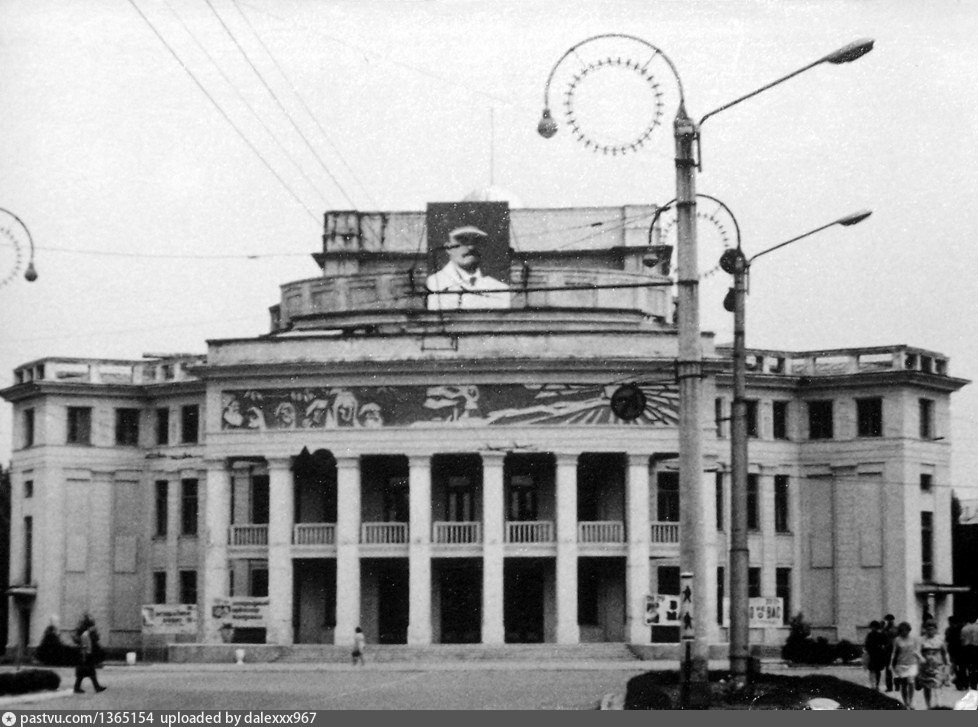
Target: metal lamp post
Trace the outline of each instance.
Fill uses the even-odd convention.
[[[26,234],[28,239],[30,250],[28,264],[23,277],[29,282],[34,282],[38,276],[34,263],[34,256],[35,252],[33,240],[30,232],[25,223],[14,213],[4,208],[0,208],[0,211],[9,215],[22,227]]]
[[[861,211],[839,219],[757,253],[748,259],[743,252],[738,233],[737,246],[724,252],[720,260],[721,269],[733,275],[734,285],[724,302],[725,307],[734,313],[733,360],[733,403],[731,415],[731,473],[730,618],[729,653],[730,667],[735,682],[742,684],[746,679],[749,663],[749,608],[748,585],[749,556],[747,514],[748,449],[747,424],[746,371],[745,321],[746,313],[747,277],[751,265],[758,257],[836,225],[849,226],[859,223],[871,215],[871,211]]]
[[[659,48],[638,37],[624,34],[605,34],[591,37],[571,47],[560,57],[551,70],[545,86],[543,113],[536,130],[545,138],[552,138],[559,128],[550,110],[549,92],[555,73],[563,61],[587,44],[600,39],[616,39],[636,42],[653,53],[652,58],[661,57],[675,78],[679,92],[679,103],[673,126],[675,150],[677,225],[677,297],[679,420],[680,533],[680,571],[693,573],[692,589],[696,600],[696,621],[705,625],[715,621],[715,605],[704,595],[710,593],[709,527],[702,514],[705,500],[702,477],[701,384],[703,366],[699,311],[699,274],[697,261],[695,172],[699,164],[693,146],[699,142],[699,129],[706,119],[822,63],[838,64],[852,61],[870,51],[875,41],[868,39],[856,41],[760,88],[709,112],[697,124],[687,114],[682,83],[674,64]],[[709,640],[706,627],[695,628],[692,651],[694,682],[706,683],[708,676]],[[644,135],[637,144],[615,147],[614,153],[636,150],[644,140]]]

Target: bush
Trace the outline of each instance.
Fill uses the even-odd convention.
[[[49,666],[73,666],[77,664],[79,656],[78,649],[63,643],[56,627],[49,626],[45,631],[41,641],[34,653],[35,660],[42,664]]]
[[[17,671],[0,673],[0,695],[17,695],[46,690],[57,690],[60,685],[60,676],[53,671],[44,669],[25,669]]]
[[[671,699],[668,693],[658,685],[662,676],[652,672],[648,672],[634,677],[627,682],[624,704],[624,710],[668,710],[673,708]]]
[[[794,663],[814,665],[829,665],[840,659],[843,663],[859,659],[862,653],[861,647],[844,640],[836,644],[831,644],[823,637],[811,638],[811,627],[804,619],[803,614],[799,613],[789,620],[790,632],[782,649],[781,655],[784,660]]]

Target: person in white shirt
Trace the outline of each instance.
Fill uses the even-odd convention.
[[[507,284],[491,276],[483,274],[480,267],[481,259],[480,245],[488,240],[488,234],[473,225],[453,229],[449,234],[449,242],[442,247],[449,253],[449,262],[440,270],[427,278],[427,290],[432,291],[451,291],[454,295],[443,292],[427,295],[427,309],[432,310],[495,308],[510,307],[510,297]]]

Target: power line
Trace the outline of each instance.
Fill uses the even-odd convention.
[[[295,96],[308,115],[316,125],[323,137],[364,193],[370,203],[375,209],[380,208],[367,188],[349,165],[337,146],[333,142],[319,121],[298,91],[295,85],[287,75],[238,4],[237,0],[232,0],[234,6],[278,71],[291,88]]]
[[[256,111],[240,90],[229,77],[172,6],[169,0],[164,0],[165,4],[180,23],[184,29],[214,66],[244,104],[303,177],[317,193],[324,205],[328,205],[326,197],[282,143]]]
[[[149,19],[136,4],[134,0],[128,0],[129,2],[192,80],[252,151],[275,177],[283,187],[317,224],[321,221],[302,201],[237,125],[208,91],[165,39]]]
[[[297,124],[292,116],[283,105],[277,95],[251,60],[249,56],[218,12],[210,0],[204,0],[246,61],[278,106],[281,111],[289,121],[297,133],[317,160],[342,195],[355,210],[357,206],[343,186],[330,170]]]

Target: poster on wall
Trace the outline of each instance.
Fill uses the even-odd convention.
[[[649,594],[646,599],[646,608],[645,625],[667,625],[674,626],[680,624],[680,597],[676,595]]]
[[[221,625],[229,625],[235,628],[266,628],[268,619],[269,601],[268,597],[259,598],[247,597],[213,598],[210,617]]]
[[[779,597],[753,597],[749,599],[748,612],[749,628],[776,627],[785,626],[783,607],[783,599]],[[729,626],[729,615],[730,603],[729,598],[723,598],[723,626]]]
[[[150,604],[141,606],[142,626],[143,635],[176,634],[187,634],[192,635],[197,633],[198,619],[198,609],[196,604],[169,605],[159,604]]]

